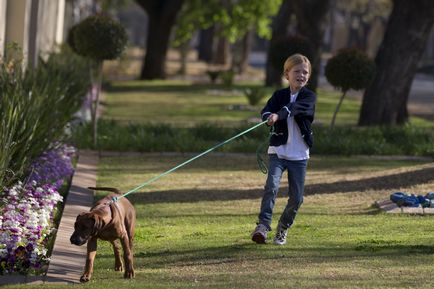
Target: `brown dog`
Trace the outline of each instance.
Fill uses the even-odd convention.
[[[132,245],[133,241],[136,216],[134,208],[130,202],[125,198],[121,198],[114,202],[109,203],[113,197],[119,197],[120,193],[117,189],[104,187],[90,187],[88,189],[109,191],[114,193],[100,200],[93,206],[89,212],[85,212],[78,215],[74,227],[74,231],[70,239],[71,243],[80,246],[87,242],[87,257],[84,272],[80,279],[81,282],[86,282],[90,280],[93,272],[93,268],[97,247],[97,238],[112,242],[115,258],[115,271],[122,271],[122,261],[120,255],[117,239],[120,239],[122,245],[125,269],[124,278],[134,278],[133,258]]]

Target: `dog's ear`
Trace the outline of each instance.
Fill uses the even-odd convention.
[[[99,231],[104,225],[104,223],[101,217],[97,215],[93,215],[92,218],[94,221],[94,231]]]

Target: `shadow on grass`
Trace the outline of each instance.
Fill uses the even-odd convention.
[[[258,245],[250,242],[248,243],[206,248],[189,249],[183,250],[169,249],[141,252],[137,250],[134,254],[137,264],[141,263],[138,259],[143,259],[152,258],[145,263],[154,267],[166,267],[172,265],[181,265],[185,266],[194,265],[211,265],[228,264],[243,261],[269,260],[287,258],[298,258],[309,259],[310,263],[321,263],[330,261],[343,260],[366,257],[399,258],[416,254],[430,255],[434,254],[434,245],[414,245],[392,244],[387,245],[369,244],[362,246],[358,245],[343,247],[329,247],[295,248],[290,246]],[[99,258],[113,258],[112,254],[100,254]]]
[[[330,183],[326,183],[306,185],[305,190],[305,195],[341,193],[371,190],[395,190],[401,187],[408,187],[434,181],[434,168],[425,168],[416,171],[400,173],[392,175],[368,178],[359,180],[349,181],[341,181]],[[186,190],[155,191],[146,193],[139,192],[129,195],[129,197],[133,203],[141,204],[169,203],[182,202],[222,201],[256,199],[262,197],[262,189],[238,190],[211,190],[190,189]],[[281,191],[287,190],[282,188]],[[414,192],[417,193],[424,193],[422,192]]]
[[[351,181],[344,181],[322,184],[307,185],[305,189],[305,195],[323,194],[332,193],[341,193],[357,191],[376,190],[395,190],[398,188],[414,186],[434,181],[434,168],[425,168],[423,169],[384,176],[375,177]],[[427,192],[412,192],[415,193],[420,193],[424,194]]]

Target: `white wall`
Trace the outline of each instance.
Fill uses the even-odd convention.
[[[4,55],[5,43],[5,37],[6,23],[5,18],[6,20],[7,4],[7,0],[0,0],[0,57],[1,59]]]

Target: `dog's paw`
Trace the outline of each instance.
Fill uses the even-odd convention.
[[[89,282],[90,280],[90,276],[86,275],[82,275],[80,278],[80,282],[85,283],[85,282]]]
[[[134,270],[127,270],[129,271],[125,271],[124,276],[125,279],[131,279],[135,277],[135,275]]]

